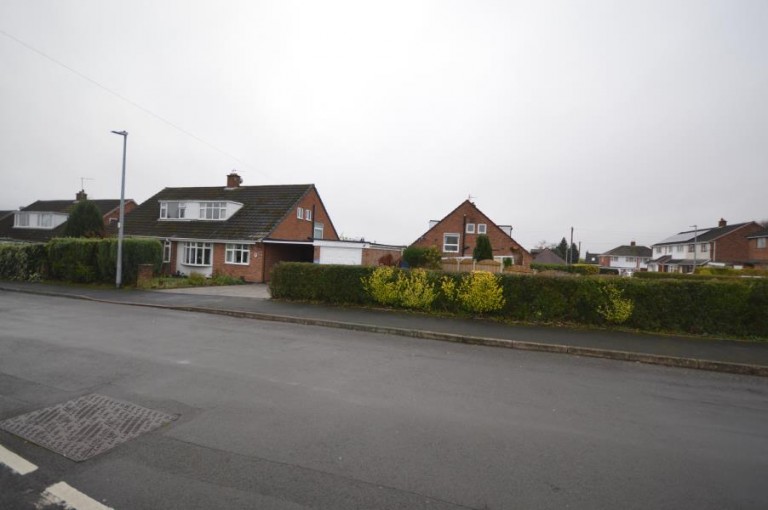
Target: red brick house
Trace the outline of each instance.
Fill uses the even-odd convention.
[[[164,242],[163,271],[172,274],[200,273],[208,277],[214,273],[240,277],[249,282],[263,282],[268,280],[272,267],[279,261],[294,261],[311,262],[315,260],[315,243],[320,240],[338,241],[338,234],[314,184],[243,186],[241,177],[234,172],[227,176],[227,185],[220,187],[195,187],[165,188],[137,207],[126,219],[124,230],[127,236],[156,238]]]
[[[765,229],[753,233],[747,237],[748,243],[746,264],[753,267],[760,268],[768,268],[768,228],[763,228]]]
[[[443,258],[471,258],[478,235],[484,234],[488,236],[493,250],[494,259],[501,260],[508,258],[512,260],[513,264],[529,267],[533,256],[511,237],[512,227],[507,225],[497,225],[478,209],[473,202],[466,200],[441,220],[437,221],[431,221],[429,230],[417,239],[411,246],[429,247],[433,246],[440,250]]]
[[[76,200],[39,200],[28,206],[16,211],[9,211],[7,215],[0,216],[0,238],[12,241],[33,242],[46,242],[55,237],[63,236],[66,222],[71,211],[78,202],[88,200],[87,195],[82,189],[76,195]],[[120,199],[100,199],[89,201],[95,205],[101,213],[105,227],[118,221]],[[134,209],[137,205],[133,199],[126,199],[124,207],[126,214]]]

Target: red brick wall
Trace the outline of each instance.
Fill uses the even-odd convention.
[[[739,228],[716,240],[710,244],[710,255],[713,261],[720,262],[740,263],[749,260],[749,241],[746,237],[764,228],[756,223],[752,223],[740,228]]]
[[[487,235],[491,243],[494,256],[514,257],[514,263],[519,265],[530,266],[533,257],[513,239],[509,236],[470,202],[466,201],[447,217],[428,231],[412,245],[424,247],[434,246],[446,257],[466,256],[471,257],[476,243],[477,235],[477,224],[482,223],[487,225]],[[461,241],[458,253],[442,252],[445,233],[454,233],[459,234],[464,247],[463,254]],[[467,223],[475,223],[475,233],[469,234],[464,232],[465,218]]]
[[[362,266],[376,266],[380,265],[379,260],[383,257],[385,257],[390,254],[395,265],[401,258],[401,249],[370,248],[364,248],[362,254]]]
[[[226,244],[222,243],[216,243],[213,247],[213,274],[224,274],[238,278],[241,278],[248,282],[263,282],[263,276],[262,271],[263,267],[263,245],[259,244],[250,246],[250,260],[248,265],[232,264],[226,263]]]
[[[768,245],[764,248],[758,248],[757,243],[758,239],[748,239],[748,260],[753,261],[761,261],[763,266],[764,265],[768,264]],[[768,240],[765,242],[768,243]]]
[[[300,201],[297,206],[290,210],[286,216],[271,235],[270,238],[274,239],[289,240],[306,241],[312,238],[314,230],[314,222],[318,222],[323,223],[324,227],[323,239],[328,240],[338,240],[338,235],[322,202],[315,188],[312,188]],[[297,208],[300,207],[304,210],[314,210],[313,220],[297,219]]]
[[[119,219],[119,207],[114,210],[103,216],[104,224],[107,227],[113,219],[116,223]],[[124,205],[124,214],[126,215],[136,208],[137,204],[132,200],[127,200]]]

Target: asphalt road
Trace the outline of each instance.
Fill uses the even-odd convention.
[[[59,480],[116,509],[313,508],[344,509],[372,508],[435,509],[641,508],[708,509],[768,507],[768,379],[583,358],[462,345],[346,331],[0,292],[0,421],[93,392],[180,416],[177,420],[79,464],[0,430],[0,444],[40,467],[24,477],[0,470],[0,490],[7,504],[24,507],[32,492]]]

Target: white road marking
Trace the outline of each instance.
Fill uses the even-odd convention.
[[[13,471],[22,476],[35,471],[39,468],[35,465],[0,445],[0,463],[1,463],[7,466]]]
[[[39,505],[40,506],[47,504],[57,504],[64,505],[66,508],[76,510],[114,510],[104,505],[75,489],[64,482],[59,482],[47,488],[43,493]]]

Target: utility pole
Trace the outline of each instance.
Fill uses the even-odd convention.
[[[125,184],[126,157],[127,141],[128,131],[111,131],[113,133],[124,137],[122,164],[122,170],[121,189],[119,213],[117,259],[116,268],[116,287],[120,288],[122,284],[122,248],[124,233],[124,206]]]
[[[693,249],[694,256],[693,257],[693,269],[692,274],[695,274],[697,263],[697,241],[698,233],[697,224],[691,226],[695,228],[695,233]]]
[[[570,242],[568,246],[567,252],[567,264],[569,267],[572,263],[572,256],[573,236],[573,232],[574,230],[573,225],[570,229]]]

